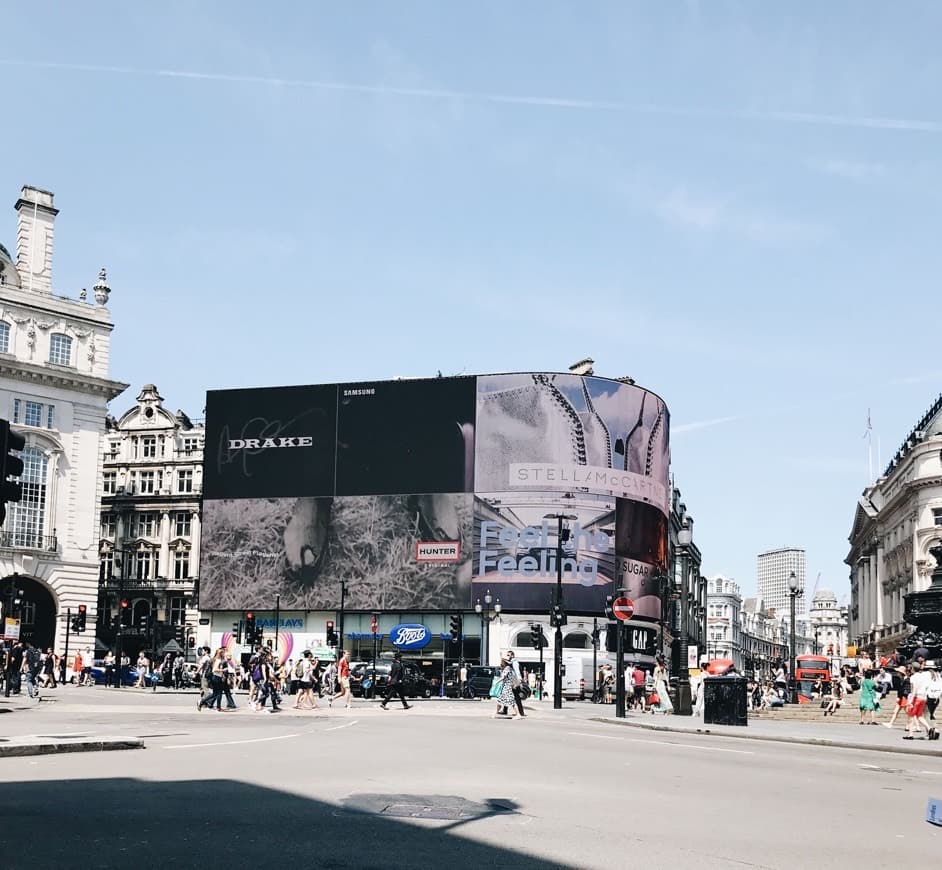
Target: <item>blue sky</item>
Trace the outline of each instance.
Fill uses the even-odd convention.
[[[599,375],[632,376],[664,397],[673,415],[673,471],[692,515],[706,573],[726,572],[752,591],[757,551],[786,545],[806,547],[810,580],[849,593],[844,556],[856,498],[867,481],[866,422],[869,409],[885,463],[940,390],[942,367],[934,358],[934,294],[942,258],[937,232],[942,208],[941,5],[920,1],[899,8],[875,2],[717,3],[279,3],[214,3],[6,5],[0,71],[7,112],[0,144],[0,193],[12,205],[23,182],[52,189],[58,206],[54,276],[55,291],[75,296],[106,265],[113,289],[113,376],[133,384],[114,409],[124,411],[144,382],[156,382],[169,406],[200,416],[207,388],[491,371],[558,370],[591,355]],[[13,248],[16,216],[9,210],[0,239]]]

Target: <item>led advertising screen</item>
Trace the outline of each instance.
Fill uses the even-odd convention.
[[[337,609],[342,583],[350,610],[451,611],[468,608],[488,590],[507,611],[545,611],[558,578],[562,579],[567,612],[599,615],[611,590],[623,587],[643,601],[638,616],[659,618],[655,577],[666,568],[669,497],[668,411],[660,397],[634,385],[587,375],[532,373],[211,392],[208,397],[199,604],[205,611],[271,607],[277,594],[284,609]],[[564,539],[560,544],[558,515],[566,516]]]

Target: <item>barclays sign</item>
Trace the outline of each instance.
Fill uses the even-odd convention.
[[[431,641],[431,632],[426,626],[419,624],[401,624],[393,627],[389,634],[390,641],[393,646],[401,650],[414,650],[423,649]]]

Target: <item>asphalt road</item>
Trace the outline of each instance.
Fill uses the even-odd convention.
[[[144,736],[147,750],[0,759],[0,865],[11,868],[82,867],[272,867],[287,864],[324,868],[480,867],[503,862],[516,867],[828,868],[933,867],[942,859],[942,830],[923,821],[929,795],[942,798],[942,759],[620,729],[588,721],[582,708],[556,712],[536,703],[526,721],[494,720],[489,703],[429,701],[384,712],[369,704],[312,714],[196,713],[194,696],[68,688],[48,704],[0,717],[0,733]]]

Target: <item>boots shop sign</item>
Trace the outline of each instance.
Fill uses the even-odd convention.
[[[390,632],[390,641],[392,645],[401,650],[419,650],[427,646],[431,638],[431,632],[426,626],[419,624],[401,624],[393,627]]]

